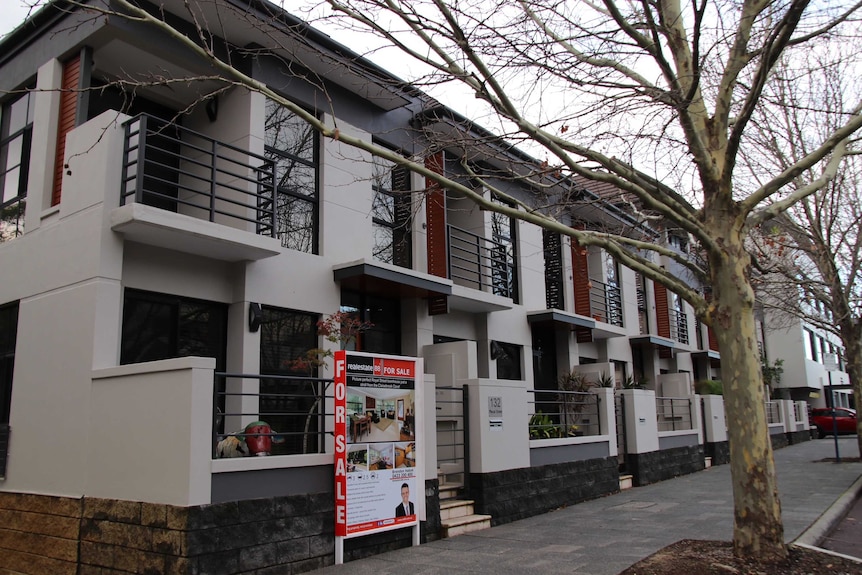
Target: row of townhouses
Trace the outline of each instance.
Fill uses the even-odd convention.
[[[528,223],[479,209],[468,198],[334,139],[322,139],[305,120],[265,95],[219,81],[206,61],[177,40],[137,20],[96,14],[60,0],[46,6],[0,42],[0,187],[3,193],[0,265],[9,272],[0,288],[0,569],[26,573],[255,573],[278,564],[304,571],[333,562],[333,401],[328,353],[346,342],[356,352],[422,358],[418,398],[381,394],[346,397],[351,441],[393,432],[394,462],[370,448],[348,462],[365,468],[411,465],[412,440],[423,437],[418,513],[423,539],[456,532],[447,491],[470,497],[464,513],[496,524],[618,490],[621,478],[644,484],[728,460],[721,397],[695,394],[696,383],[721,378],[716,341],[679,297],[618,263],[599,248],[584,248]],[[194,8],[199,21],[219,22],[213,46],[239,70],[348,135],[369,141],[469,183],[461,161],[500,170],[500,188],[528,203],[535,191],[506,174],[529,158],[318,31],[264,1],[222,0]],[[807,438],[806,402],[823,402],[824,366],[800,351],[820,346],[800,328],[759,334],[765,350],[784,358],[785,400],[766,403],[775,445]],[[577,189],[581,207],[559,215],[565,225],[625,229],[688,251],[687,238],[638,221],[612,194],[587,182],[560,181],[556,185]],[[411,543],[396,529],[346,541],[347,559]],[[141,5],[193,38],[198,37],[183,1]],[[332,342],[320,330],[333,315],[360,325],[349,341]],[[466,134],[476,143],[442,145],[428,134]]]

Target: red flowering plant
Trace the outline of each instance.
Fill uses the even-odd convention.
[[[316,323],[318,335],[323,337],[329,342],[338,344],[341,350],[355,345],[362,333],[373,327],[373,323],[360,320],[355,312],[339,311],[325,317]],[[296,358],[283,362],[283,366],[292,371],[299,372],[305,372],[313,376],[316,369],[322,366],[326,368],[326,359],[333,356],[332,349],[316,347],[308,350],[303,354]]]
[[[373,327],[373,323],[360,320],[355,312],[338,311],[318,321],[316,325],[318,334],[333,344],[339,344],[340,349],[354,347],[362,333]],[[308,350],[303,354],[296,358],[283,362],[283,366],[293,372],[307,372],[310,377],[315,377],[317,371],[322,365],[325,369],[327,364],[326,360],[334,355],[333,350],[325,348],[316,347]],[[315,399],[306,416],[303,435],[303,453],[308,453],[308,436],[311,423],[314,418],[324,392],[314,393]],[[316,382],[309,382],[313,390],[316,386]]]

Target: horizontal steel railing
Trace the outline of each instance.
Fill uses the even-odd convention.
[[[693,419],[692,408],[693,398],[685,397],[656,397],[656,410],[658,431],[670,431],[689,430],[693,429]]]
[[[528,401],[529,435],[530,439],[549,439],[582,436],[601,435],[601,426],[600,397],[596,394],[585,392],[542,390],[527,390],[531,397]]]
[[[671,339],[684,344],[689,344],[689,339],[687,319],[687,314],[670,308],[669,315]]]
[[[613,325],[623,327],[622,299],[620,287],[606,284],[600,281],[594,279],[590,279],[590,301],[591,311],[595,319]]]
[[[248,438],[265,437],[271,445],[270,455],[313,453],[325,453],[326,420],[334,415],[326,412],[326,400],[333,398],[331,387],[332,379],[281,375],[239,374],[216,372],[214,388],[214,409],[212,425],[213,441],[213,457],[231,456],[229,452],[220,454],[220,442],[232,436],[246,444],[246,455],[251,455],[248,442]],[[270,430],[246,432],[246,425],[258,421],[266,422]]]
[[[775,401],[766,401],[765,404],[767,420],[767,424],[778,424],[783,423],[783,419],[779,403]]]
[[[276,237],[276,202],[274,163],[267,158],[216,140],[210,137],[147,115],[140,115],[126,121],[121,194],[121,205],[131,202],[146,204],[243,229],[250,225],[254,226],[254,233]]]
[[[449,225],[447,229],[447,244],[449,248],[448,264],[449,276],[457,284],[493,293],[505,297],[514,297],[514,259],[505,244],[490,240],[468,231]]]

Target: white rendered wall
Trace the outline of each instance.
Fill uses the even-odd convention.
[[[120,158],[123,140],[114,115],[105,114],[68,133],[66,148],[67,169],[63,179],[63,200],[56,214],[26,235],[0,247],[0,257],[7,269],[27,270],[27,274],[9,274],[0,291],[0,302],[20,300],[18,331],[10,424],[12,428],[7,478],[1,486],[4,490],[78,496],[84,493],[87,470],[86,458],[81,456],[86,449],[90,416],[90,383],[93,366],[116,363],[118,356],[118,309],[122,260],[122,243],[108,227],[109,213],[102,202],[108,197],[119,205]],[[33,142],[39,149],[45,142]]]
[[[85,461],[87,471],[86,494],[91,497],[151,502],[185,506],[210,503],[210,473],[212,442],[211,430],[213,409],[212,374],[215,364],[214,358],[186,357],[110,368],[93,372],[91,411],[87,439],[75,455]]]
[[[458,381],[467,385],[469,390],[470,438],[470,473],[485,473],[529,467],[529,418],[527,412],[528,400],[525,381],[516,381],[475,379]],[[489,401],[491,397],[500,399],[502,403],[502,426],[493,426],[489,416]]]

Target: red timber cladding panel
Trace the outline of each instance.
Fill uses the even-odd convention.
[[[76,56],[64,64],[62,78],[56,151],[51,206],[60,204],[61,198],[62,175],[63,177],[66,136],[76,125],[76,112],[78,97],[78,88],[81,69],[80,64],[80,56]]]
[[[573,275],[574,303],[575,313],[584,316],[591,317],[590,294],[590,281],[588,265],[587,249],[581,246],[573,239],[571,243]],[[592,331],[588,328],[578,327],[575,329],[576,335],[576,339],[578,343],[592,342]]]
[[[448,278],[446,234],[446,215],[445,192],[438,183],[426,178],[426,191],[427,242],[428,258],[428,273],[439,277]],[[439,152],[425,159],[426,167],[438,173],[443,173],[443,153]]]
[[[715,351],[719,351],[717,339],[713,330],[711,327],[707,327],[708,339],[708,346],[709,350]]]
[[[670,339],[671,335],[670,330],[669,306],[667,289],[660,284],[654,283],[654,289],[656,309],[656,318],[657,332],[659,336]],[[663,347],[659,351],[659,356],[663,358],[667,358],[671,357],[671,350]]]

